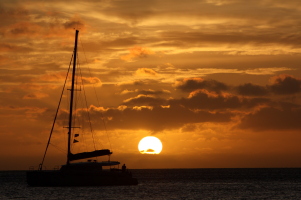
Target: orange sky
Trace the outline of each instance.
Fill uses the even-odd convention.
[[[80,29],[79,57],[88,94],[93,93],[92,84],[100,100],[100,105],[95,101],[90,104],[91,115],[97,124],[93,126],[98,148],[111,148],[113,152],[112,160],[119,160],[130,168],[188,168],[211,167],[301,167],[301,99],[301,37],[300,33],[301,15],[301,2],[297,0],[184,0],[106,0],[102,1],[84,0],[67,1],[25,0],[2,0],[0,4],[0,94],[0,170],[25,169],[32,165],[37,166],[42,158],[67,68],[72,54],[75,28]],[[66,130],[60,129],[54,133],[48,159],[45,164],[49,168],[65,163],[65,152]],[[161,155],[141,155],[137,147],[140,140],[149,134],[157,137],[164,143]],[[76,143],[74,149],[89,148]],[[107,132],[104,131],[102,116],[104,116]],[[88,77],[88,73],[85,67],[89,67],[92,77]]]

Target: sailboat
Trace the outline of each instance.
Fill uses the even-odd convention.
[[[108,149],[102,149],[89,152],[71,153],[71,142],[74,126],[73,117],[75,84],[77,51],[78,36],[79,32],[77,29],[75,32],[75,40],[73,58],[72,78],[71,82],[69,110],[68,129],[67,156],[66,164],[62,165],[59,170],[43,170],[43,164],[50,140],[51,139],[52,131],[51,132],[43,159],[42,163],[39,166],[39,170],[29,170],[26,174],[27,182],[29,186],[97,186],[120,185],[137,185],[138,183],[137,179],[132,177],[132,173],[123,166],[121,170],[115,166],[119,166],[120,162],[116,161],[104,161],[100,162],[91,159],[85,162],[80,162],[74,163],[73,161],[81,160],[96,157],[105,156],[109,156],[113,153]],[[103,169],[104,166],[109,166],[109,169]]]

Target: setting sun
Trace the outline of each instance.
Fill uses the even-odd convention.
[[[147,136],[140,140],[139,144],[138,145],[139,152],[142,154],[159,154],[162,150],[162,145],[161,141],[157,138],[153,136]]]

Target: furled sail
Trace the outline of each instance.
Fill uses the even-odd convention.
[[[70,153],[69,156],[69,161],[84,159],[94,157],[102,156],[106,155],[110,155],[113,153],[108,149],[103,149],[101,150],[97,150],[90,152],[85,152],[74,154]]]

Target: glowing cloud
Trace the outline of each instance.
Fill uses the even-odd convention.
[[[136,70],[135,75],[138,76],[157,76],[157,71],[156,73],[153,69],[145,68],[140,68]]]
[[[149,55],[153,54],[155,53],[151,50],[150,49],[136,46],[137,47],[134,47],[130,49],[129,48],[130,53],[126,55],[122,56],[121,55],[121,59],[127,61],[127,62],[131,62],[135,60],[137,58],[144,58],[148,56]]]

